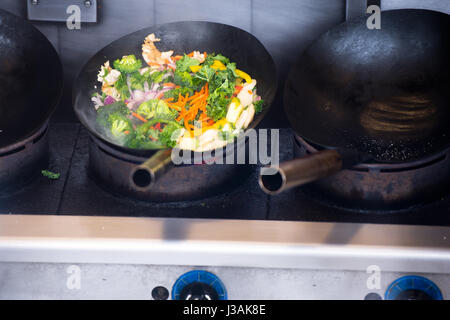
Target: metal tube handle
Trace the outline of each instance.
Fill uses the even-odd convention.
[[[270,167],[274,174],[267,174],[267,167],[261,169],[259,180],[259,184],[262,190],[268,194],[275,195],[287,189],[305,184],[331,175],[342,169],[343,165],[343,159],[340,153],[335,150],[325,150],[323,151],[319,151],[301,158],[292,160],[282,163],[276,167]]]
[[[153,156],[141,164],[135,167],[130,173],[130,180],[131,186],[137,190],[142,191],[146,191],[150,189],[156,181],[170,169],[173,165],[171,157],[172,149],[165,149],[156,152]]]

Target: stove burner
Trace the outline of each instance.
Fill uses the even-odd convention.
[[[142,188],[138,186],[147,186],[151,178],[146,170],[130,175],[137,165],[143,163],[147,158],[122,152],[92,136],[91,136],[89,147],[89,174],[102,188],[119,196],[125,196],[140,200],[158,202],[185,201],[202,199],[214,195],[225,192],[235,187],[250,175],[253,166],[247,165],[237,165],[219,164],[183,165],[175,166],[153,183],[150,188]],[[133,182],[129,179],[133,176]]]
[[[320,201],[333,206],[365,211],[382,210],[396,210],[405,209],[420,204],[434,201],[448,194],[450,187],[450,148],[426,158],[409,162],[393,164],[377,163],[365,163],[357,165],[350,169],[342,170],[331,176],[303,186],[303,190]],[[317,148],[297,135],[294,135],[294,157],[301,157],[317,151]]]
[[[49,159],[48,155],[49,151],[48,138],[48,121],[34,134],[25,139],[3,148],[0,148],[0,197],[12,194],[31,182],[34,178],[38,176],[41,170],[47,167]]]

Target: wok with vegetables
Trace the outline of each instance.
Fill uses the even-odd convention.
[[[257,81],[246,72],[237,68],[236,63],[220,53],[194,51],[175,55],[173,50],[162,52],[157,49],[156,43],[161,40],[152,33],[146,37],[142,46],[142,59],[131,53],[111,62],[107,60],[100,68],[97,77],[101,91],[94,93],[92,100],[97,111],[97,124],[118,144],[135,149],[170,148],[174,147],[196,151],[204,151],[223,147],[244,131],[252,121],[255,115],[263,110],[264,101],[257,93]]]
[[[138,31],[116,40],[95,54],[84,67],[75,82],[73,90],[74,111],[83,125],[88,128],[91,134],[119,150],[132,154],[151,156],[157,149],[175,148],[202,151],[223,147],[246,129],[254,127],[261,121],[272,103],[277,87],[277,77],[274,61],[262,44],[251,34],[238,28],[218,23],[187,21],[159,25]]]

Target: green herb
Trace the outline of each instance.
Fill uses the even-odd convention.
[[[182,96],[186,96],[187,93],[190,96],[194,94],[194,90],[190,88],[186,87],[179,87],[165,92],[163,98],[163,99],[167,99],[171,98],[175,99],[172,101],[174,102],[178,101],[178,98],[181,93]]]
[[[42,169],[41,174],[44,176],[50,179],[55,180],[59,179],[60,175],[60,173],[55,173],[48,170],[43,170]]]
[[[130,96],[129,88],[128,88],[126,75],[125,74],[121,74],[116,82],[115,81],[114,87],[118,92],[120,95],[121,100],[123,101],[129,98]]]
[[[159,137],[160,142],[169,147],[173,148],[176,144],[176,140],[178,139],[181,134],[182,130],[182,126],[175,122],[171,122],[165,126]]]
[[[261,112],[263,108],[263,105],[264,103],[262,99],[260,100],[253,103],[253,104],[255,108],[255,113],[257,114]]]
[[[150,78],[152,83],[158,83],[162,82],[163,78],[163,77],[166,73],[166,71],[155,71],[155,72],[151,74]]]
[[[190,67],[199,65],[200,63],[197,59],[191,58],[185,54],[181,59],[176,62],[176,71],[180,73],[187,72],[185,71],[190,72]]]

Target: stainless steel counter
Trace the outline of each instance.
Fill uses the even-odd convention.
[[[445,298],[450,298],[450,227],[413,226],[336,223],[263,221],[257,220],[236,220],[96,217],[90,216],[68,216],[0,215],[0,277],[4,277],[0,290],[0,298],[149,298],[149,290],[158,283],[170,287],[182,272],[200,269],[215,272],[224,282],[234,299],[318,298],[339,299],[346,298],[359,299],[371,290],[364,283],[374,269],[385,275],[381,286],[372,288],[381,294],[390,282],[400,276],[408,274],[422,274],[439,285]],[[65,289],[66,268],[72,265],[82,266],[85,282],[90,289],[83,294]],[[312,284],[296,292],[291,281]],[[111,288],[111,283],[126,285],[128,295],[116,287]],[[102,282],[97,279],[115,277],[113,282]],[[142,274],[152,274],[151,278],[144,281],[140,278]],[[322,291],[310,290],[322,284]],[[54,289],[63,285],[65,292]]]

